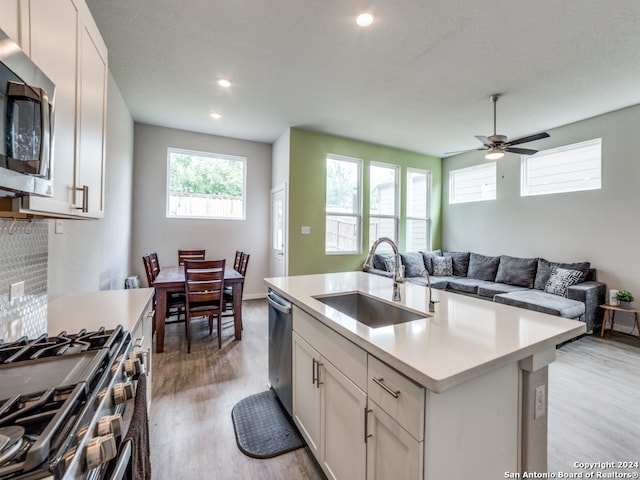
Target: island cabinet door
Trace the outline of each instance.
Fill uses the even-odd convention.
[[[322,434],[321,463],[325,472],[330,479],[341,480],[365,480],[366,476],[365,412],[366,406],[366,394],[361,390],[333,365],[322,358],[320,368],[322,423]]]
[[[293,333],[293,417],[296,424],[305,438],[310,449],[316,458],[320,458],[321,411],[320,406],[320,385],[317,379],[320,354],[295,332]]]
[[[403,480],[421,480],[423,476],[423,442],[419,442],[374,402],[370,400],[367,415],[367,480],[382,480],[386,479]]]

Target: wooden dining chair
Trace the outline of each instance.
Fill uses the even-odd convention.
[[[236,251],[235,254],[234,262],[233,266],[234,270],[239,271],[240,266],[243,253],[242,251]]]
[[[156,278],[160,270],[160,267],[157,253],[154,251],[148,254],[150,261],[150,262],[154,280]]]
[[[182,266],[186,260],[205,260],[205,249],[184,250],[180,249],[178,251],[178,265]]]
[[[182,321],[181,316],[184,316],[186,308],[186,302],[184,294],[170,294],[167,299],[167,308],[165,316],[166,319],[177,317],[177,319],[173,321],[165,321],[165,323],[174,323]],[[151,287],[158,273],[154,274],[152,253],[142,256],[146,276],[149,288]],[[155,308],[156,310],[156,299],[154,294],[153,303],[154,301],[154,314],[152,324],[152,333],[155,333],[156,325]],[[156,265],[157,263],[157,255],[156,257]]]
[[[189,354],[191,350],[191,317],[208,317],[210,334],[212,334],[214,316],[217,320],[218,346],[221,349],[221,335],[222,331],[221,320],[221,315],[223,307],[223,296],[224,282],[225,260],[188,260],[184,261],[185,279],[186,309],[186,334]]]
[[[233,307],[234,299],[233,295],[233,291],[230,287],[226,287],[224,291],[224,300],[223,317],[234,316],[235,313]],[[236,269],[234,264],[234,269],[244,276],[246,275],[250,254],[242,252],[241,251],[240,260]],[[241,322],[241,328],[243,328],[242,321]],[[237,257],[237,251],[236,254]]]

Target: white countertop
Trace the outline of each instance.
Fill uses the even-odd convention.
[[[320,295],[359,291],[392,304],[392,279],[359,271],[339,273],[270,278],[264,279],[272,289],[290,299],[293,303],[370,353],[384,361],[434,392],[441,392],[500,367],[523,359],[542,351],[554,349],[556,345],[586,332],[585,323],[546,314],[494,303],[490,301],[433,289],[433,299],[438,301],[431,317],[386,327],[372,328],[360,323],[313,298]],[[428,288],[406,283],[401,285],[402,300],[399,304],[420,312],[428,312]]]
[[[90,331],[103,327],[111,329],[120,324],[126,331],[132,331],[154,293],[154,288],[141,288],[137,289],[113,290],[73,293],[54,298],[48,302],[47,323],[47,331],[49,335],[56,335],[63,331],[74,333],[83,328]]]

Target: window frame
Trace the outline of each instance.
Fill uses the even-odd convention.
[[[325,255],[353,255],[362,253],[362,232],[363,214],[362,216],[363,206],[362,196],[363,191],[362,187],[363,181],[363,160],[358,158],[329,153],[325,156],[325,220],[324,249]],[[328,160],[353,163],[357,165],[356,201],[354,203],[355,212],[347,213],[330,211],[327,207],[327,193],[328,189],[327,176],[327,164]],[[330,217],[342,216],[356,219],[356,236],[354,244],[358,247],[353,251],[341,251],[327,250],[327,230],[326,232],[327,218]]]
[[[472,203],[496,200],[497,198],[497,161],[488,161],[482,163],[449,171],[449,204],[451,205],[467,203]],[[457,198],[460,194],[460,192],[455,193],[456,187],[455,177],[457,173],[468,172],[476,170],[493,168],[493,175],[494,188],[493,189],[493,196],[487,196],[486,198],[480,197],[481,198],[476,197],[468,199],[461,199]],[[481,190],[481,186],[477,185]]]
[[[405,200],[406,204],[405,227],[405,242],[407,252],[409,248],[407,245],[409,241],[408,230],[408,224],[410,220],[423,221],[426,223],[425,228],[427,245],[424,246],[424,250],[428,251],[431,250],[431,232],[432,220],[431,216],[432,200],[431,196],[432,186],[432,172],[428,170],[415,168],[411,167],[407,167],[406,178],[406,189]],[[409,196],[411,191],[410,184],[410,173],[422,174],[426,177],[425,181],[426,211],[426,217],[418,217],[413,215],[409,215],[409,204],[410,200]]]
[[[216,153],[173,147],[167,147],[166,180],[165,203],[165,217],[169,219],[184,219],[207,220],[246,220],[247,198],[247,158],[243,156]],[[196,157],[204,157],[212,159],[231,160],[241,162],[243,175],[242,184],[242,214],[240,217],[218,216],[174,215],[170,214],[170,197],[171,193],[170,188],[171,178],[170,171],[172,154],[182,154]]]
[[[528,197],[589,191],[602,189],[602,138],[596,138],[588,140],[541,151],[534,155],[521,157],[521,176],[520,197]],[[571,152],[574,154],[579,150],[584,149],[581,153],[586,154],[590,148],[598,146],[599,150],[598,161],[599,176],[593,178],[598,181],[597,185],[588,186],[587,181],[583,178],[577,177],[565,182],[583,182],[582,187],[570,188],[560,188],[552,190],[534,192],[532,191],[535,186],[530,184],[530,165],[534,162],[551,157],[556,159],[564,152]],[[580,161],[585,163],[592,158],[581,158]],[[576,171],[571,173],[577,174],[581,171]],[[556,173],[556,175],[561,175],[561,173]]]
[[[372,161],[369,164],[369,233],[371,230],[372,220],[373,218],[386,219],[392,219],[394,226],[394,237],[390,238],[398,245],[400,218],[400,178],[401,169],[399,165]],[[386,168],[394,171],[394,214],[372,214],[371,207],[371,191],[372,187],[371,172],[372,167]]]

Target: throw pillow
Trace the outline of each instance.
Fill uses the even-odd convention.
[[[577,284],[580,280],[582,273],[578,270],[565,269],[560,267],[552,266],[551,273],[544,290],[546,293],[550,293],[564,297],[566,297],[568,287]]]
[[[452,258],[453,275],[458,276],[466,277],[468,269],[470,257],[470,252],[443,252],[443,256],[447,256]]]
[[[470,253],[469,265],[466,277],[480,280],[495,281],[496,276],[500,261],[500,257],[494,257],[486,256],[474,253]]]
[[[495,280],[496,283],[502,283],[511,285],[522,286],[528,288],[533,288],[535,278],[537,270],[538,258],[520,258],[501,255],[499,265]]]
[[[440,249],[436,249],[438,250],[430,251],[422,251],[423,259],[425,267],[431,276],[433,273],[433,265],[432,261],[433,257],[438,257],[442,256],[442,253]]]
[[[411,277],[417,277],[421,275],[425,267],[422,254],[419,252],[409,252],[405,253],[401,253],[401,259],[405,269],[404,275],[408,278]]]
[[[395,256],[391,255],[383,257],[386,271],[391,272],[393,272],[395,267]]]
[[[581,283],[585,281],[589,273],[590,267],[590,262],[561,263],[555,262],[550,262],[545,259],[541,258],[538,261],[538,266],[534,284],[534,288],[541,290],[544,290],[547,282],[551,274],[551,270],[553,266],[561,268],[580,271],[582,273],[581,280],[577,283]]]
[[[433,276],[451,276],[453,273],[453,267],[452,258],[443,256],[443,257],[432,257],[433,267]]]

